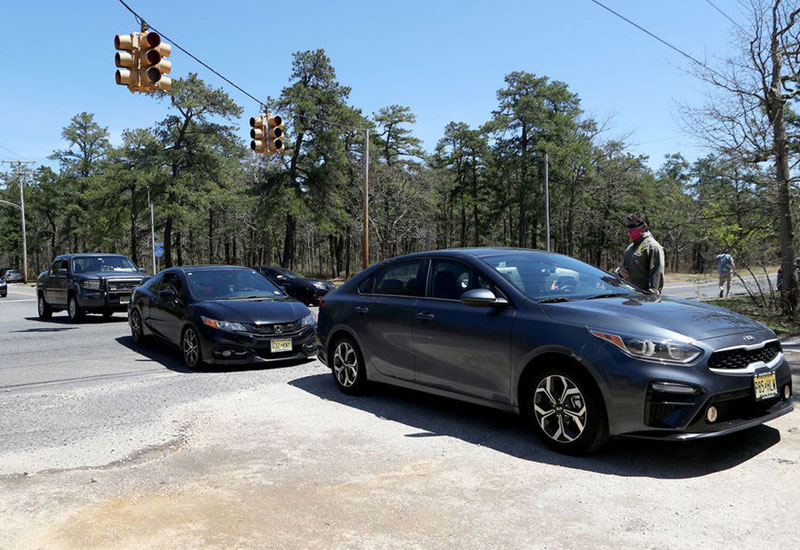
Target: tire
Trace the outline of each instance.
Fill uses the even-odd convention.
[[[84,312],[78,303],[76,298],[74,294],[70,294],[68,300],[68,305],[67,309],[68,315],[71,321],[76,323],[81,322],[84,318]]]
[[[337,339],[332,347],[331,362],[331,367],[335,383],[342,392],[353,395],[363,394],[366,390],[368,382],[362,353],[352,338],[346,336]]]
[[[44,320],[50,319],[52,316],[53,310],[46,301],[43,294],[39,292],[37,303],[38,301],[38,313],[39,319]]]
[[[114,315],[114,311],[106,310],[107,311],[103,311],[102,315],[104,320],[108,320],[109,319]]]
[[[130,317],[129,324],[131,329],[131,333],[132,339],[136,344],[143,344],[146,338],[143,331],[143,322],[141,316],[138,309],[133,309]]]
[[[557,452],[573,455],[588,454],[602,447],[609,440],[607,413],[602,398],[595,384],[589,379],[589,375],[576,368],[560,367],[545,367],[537,371],[528,383],[523,395],[522,411],[528,421],[544,443]]]
[[[187,326],[184,330],[181,337],[181,343],[180,347],[184,365],[191,370],[199,370],[203,365],[199,334],[193,326]]]

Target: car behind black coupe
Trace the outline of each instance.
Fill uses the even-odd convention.
[[[129,323],[134,342],[139,343],[145,338],[152,336],[180,348],[185,365],[194,370],[204,364],[237,365],[311,358],[317,353],[314,341],[315,319],[307,307],[291,298],[253,269],[233,266],[199,266],[167,269],[134,290],[129,307]]]
[[[317,305],[322,298],[331,290],[335,288],[335,284],[325,281],[306,277],[286,268],[261,265],[254,268],[276,285],[283,289],[285,292],[294,298],[308,305]]]
[[[336,384],[345,392],[358,393],[368,381],[384,382],[524,414],[547,445],[561,452],[580,453],[596,449],[612,435],[667,439],[689,439],[723,434],[755,426],[789,412],[793,406],[791,373],[775,334],[763,325],[724,309],[694,301],[649,295],[594,267],[562,255],[517,249],[467,249],[414,254],[389,260],[369,268],[326,297],[319,314],[318,338],[320,359],[332,369]]]

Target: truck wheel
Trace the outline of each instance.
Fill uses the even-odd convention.
[[[39,293],[38,298],[38,314],[39,318],[43,320],[50,319],[53,312],[51,307],[45,301],[43,293]]]
[[[102,314],[104,320],[108,320],[109,319],[113,316],[114,312],[115,311],[109,310],[105,310]]]
[[[83,310],[78,303],[76,298],[74,294],[70,294],[68,301],[68,315],[71,321],[77,323],[82,321],[84,317],[84,313]]]

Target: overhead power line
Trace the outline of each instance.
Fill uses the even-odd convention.
[[[742,31],[747,34],[747,32],[740,24],[733,19],[725,12],[710,0],[706,0],[706,2]]]
[[[661,38],[645,28],[605,5],[597,0],[589,0],[599,6],[631,25],[673,50],[722,79],[725,79],[725,77],[704,63],[684,51]]]
[[[141,24],[143,24],[155,31],[176,48],[223,80],[254,101],[266,112],[269,107],[262,101],[200,59],[178,44],[158,29],[153,26],[134,10],[123,0],[118,0],[136,19]],[[310,116],[294,114],[297,118],[301,118],[308,121],[315,121],[356,130],[365,129]]]

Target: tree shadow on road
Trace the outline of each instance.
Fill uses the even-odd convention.
[[[445,436],[457,438],[472,444],[488,447],[521,459],[585,470],[609,475],[677,479],[697,477],[732,468],[756,456],[780,441],[780,432],[774,428],[762,426],[725,436],[709,439],[679,442],[621,439],[613,441],[598,453],[589,456],[577,457],[562,455],[549,450],[526,426],[522,418],[514,414],[410,390],[372,383],[366,396],[349,396],[339,391],[330,374],[309,376],[291,381],[290,384],[318,397],[368,412],[382,419],[398,422],[420,430],[405,436],[411,438]]]
[[[177,348],[173,348],[166,344],[150,339],[141,344],[134,343],[131,336],[123,336],[115,339],[118,343],[143,356],[139,361],[152,361],[160,364],[170,370],[181,373],[198,375],[207,374],[235,372],[282,368],[306,364],[314,360],[288,361],[268,364],[256,363],[249,365],[205,365],[197,370],[191,370],[184,365],[180,352]]]

